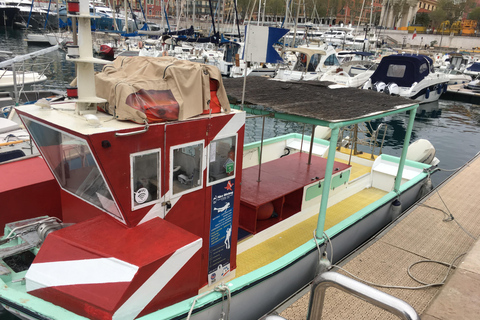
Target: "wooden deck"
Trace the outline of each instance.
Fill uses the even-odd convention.
[[[480,157],[477,157],[435,190],[391,228],[377,237],[369,244],[350,257],[342,266],[351,273],[368,281],[383,285],[416,287],[421,285],[407,275],[407,267],[420,260],[435,260],[451,263],[461,254],[468,253],[454,264],[460,267],[452,271],[445,286],[416,290],[377,288],[405,301],[411,305],[423,319],[434,320],[445,319],[477,319],[480,312],[480,243],[475,244],[480,234],[480,198],[477,193],[480,188]],[[323,319],[398,319],[395,316],[362,300],[346,294],[336,289],[331,288],[327,290]],[[448,268],[434,263],[420,263],[411,269],[412,274],[426,283],[439,282],[445,277]],[[306,319],[309,294],[299,295],[293,304],[285,304],[277,310],[281,316],[289,320]],[[448,216],[441,211],[450,212],[456,220],[443,221]]]

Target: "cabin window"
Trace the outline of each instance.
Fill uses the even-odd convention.
[[[295,65],[293,69],[295,71],[305,71],[307,60],[307,55],[303,53],[299,53],[297,56],[297,60]]]
[[[321,56],[320,54],[313,54],[309,63],[308,70],[306,71],[310,72],[314,72],[315,71],[317,67],[320,62]]]
[[[236,135],[214,140],[209,144],[208,169],[208,183],[209,185],[231,179],[235,176],[236,148]]]
[[[171,183],[173,195],[179,195],[203,188],[202,187],[202,180],[203,176],[202,171],[202,167],[204,144],[202,141],[193,143],[172,147],[171,156]]]
[[[131,179],[132,201],[132,209],[134,210],[159,202],[160,196],[160,149],[152,150],[144,152],[132,154],[130,157],[131,163]]]
[[[324,63],[325,66],[330,66],[339,65],[339,61],[338,60],[334,54],[333,54],[328,57],[327,58]]]
[[[403,78],[405,74],[406,68],[406,66],[404,65],[398,65],[390,64],[387,71],[387,77],[398,78]]]
[[[123,219],[102,174],[88,145],[85,140],[27,118],[22,117],[22,119],[55,177],[62,188],[80,198],[122,220]]]
[[[421,74],[427,71],[428,69],[428,65],[425,63],[424,63],[420,66],[419,70],[419,74],[420,72]]]

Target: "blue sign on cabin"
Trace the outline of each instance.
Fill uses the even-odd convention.
[[[212,186],[211,217],[210,228],[209,251],[208,281],[209,285],[218,281],[230,273],[230,261],[232,225],[234,198],[234,191],[235,179],[227,181]]]

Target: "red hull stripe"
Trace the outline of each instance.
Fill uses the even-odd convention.
[[[51,262],[37,263],[33,263],[26,274],[26,284],[27,292],[47,287],[66,286],[74,285],[91,284],[107,283],[130,282],[137,272],[138,267],[115,258],[100,258],[98,259],[89,259]]]
[[[135,319],[140,313],[150,302],[180,270],[202,246],[202,239],[199,239],[177,250],[165,263],[161,265],[159,269],[134,293],[130,297],[115,313],[112,318],[113,320],[126,319]]]

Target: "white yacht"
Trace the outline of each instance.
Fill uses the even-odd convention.
[[[321,38],[324,42],[335,45],[340,45],[348,42],[353,43],[355,36],[353,35],[354,29],[355,28],[343,27],[333,27],[328,30],[324,32]]]
[[[381,92],[393,95],[398,95],[416,100],[422,103],[430,102],[438,100],[441,94],[447,90],[447,86],[449,79],[446,74],[434,71],[433,65],[433,61],[430,57],[422,55],[400,54],[386,56],[382,59],[379,65],[368,81],[363,86],[364,89],[372,89]]]
[[[329,81],[342,86],[359,88],[366,82],[367,82],[376,69],[377,63],[373,61],[367,60],[352,60],[344,63],[338,68],[333,68],[324,73],[320,78],[320,81]]]
[[[281,80],[293,81],[298,80],[318,80],[320,76],[330,68],[335,67],[339,67],[340,65],[335,49],[331,46],[325,46],[321,47],[308,47],[288,48],[284,58],[287,62],[287,64],[279,68],[275,76],[276,79]]]

